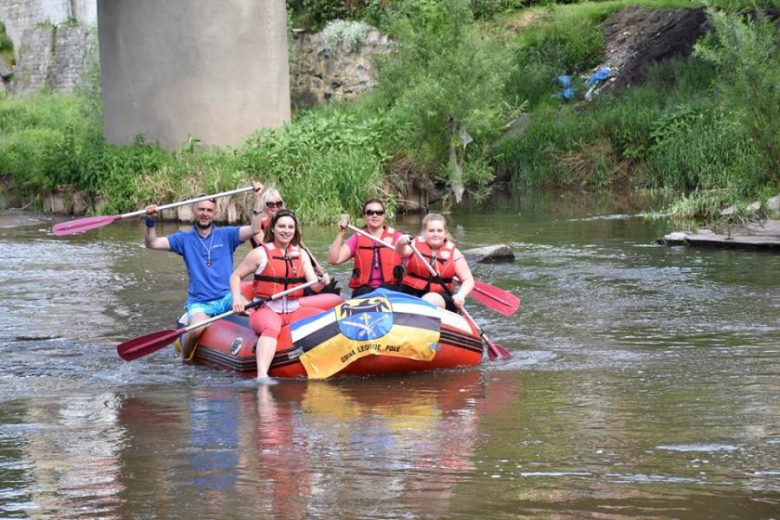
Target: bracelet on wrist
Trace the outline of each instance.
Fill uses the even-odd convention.
[[[258,210],[254,209],[252,210],[252,214],[253,216],[257,216],[261,215],[262,212]]]
[[[154,228],[156,224],[156,220],[152,218],[147,217],[145,220],[146,227],[149,228]]]

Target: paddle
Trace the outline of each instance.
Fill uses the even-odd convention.
[[[338,281],[334,277],[331,282],[320,291],[319,294],[328,293],[340,295],[341,289],[338,285]],[[310,259],[315,270],[320,267],[317,261],[311,253],[309,249],[301,242],[300,247],[306,252]]]
[[[87,217],[67,222],[59,223],[53,226],[52,233],[56,236],[63,236],[77,233],[81,233],[106,226],[116,221],[145,214],[145,209],[120,215]],[[179,202],[169,204],[157,207],[159,211],[163,210],[207,200],[231,195],[249,191],[253,189],[253,186],[246,187],[213,195],[207,195]]]
[[[520,298],[502,289],[478,280],[475,280],[474,290],[471,295],[475,300],[505,316],[512,316],[518,309],[520,305]]]
[[[155,332],[138,337],[122,343],[117,346],[117,351],[120,357],[126,361],[131,361],[148,355],[161,349],[175,341],[178,336],[195,329],[206,325],[234,314],[233,310],[213,317],[207,320],[176,330],[169,329]],[[277,299],[293,292],[301,290],[318,283],[318,279],[305,284],[280,292],[270,297],[261,299],[248,303],[244,309],[248,309],[260,306],[268,301]]]
[[[471,296],[480,303],[506,316],[511,316],[517,311],[520,305],[520,299],[516,296],[504,290],[484,282],[475,280],[475,286]],[[349,229],[378,243],[388,248],[395,249],[393,246],[384,242],[378,238],[352,225],[348,225]]]
[[[488,357],[491,361],[498,358],[503,359],[508,359],[512,357],[507,349],[500,345],[496,344],[486,336],[484,332],[468,313],[464,306],[460,306],[460,313],[476,328],[484,342],[488,347]],[[418,249],[410,241],[409,246],[418,257],[421,262],[426,266],[433,277],[438,278],[439,283],[451,298],[453,295],[451,291],[443,281],[440,274],[428,263]]]

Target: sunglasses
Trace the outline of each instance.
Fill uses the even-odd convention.
[[[266,205],[266,207],[270,209],[273,208],[280,208],[284,207],[284,202],[280,200],[281,201],[267,201],[265,205]]]
[[[385,210],[366,210],[365,213],[366,216],[381,216],[385,214]]]

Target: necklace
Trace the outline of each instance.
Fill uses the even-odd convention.
[[[207,252],[207,259],[206,263],[207,267],[211,267],[212,265],[211,257],[211,253],[213,246],[214,237],[215,233],[212,227],[210,242],[208,247],[206,246],[205,239],[202,238],[199,233],[196,232],[202,246]]]

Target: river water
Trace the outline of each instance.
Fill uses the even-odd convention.
[[[26,214],[0,217],[0,360],[0,518],[535,518],[776,518],[780,513],[780,255],[660,247],[652,241],[671,229],[667,221],[642,218],[646,199],[532,193],[501,197],[452,214],[451,232],[463,248],[499,243],[511,244],[518,258],[513,264],[476,265],[475,276],[522,296],[522,310],[509,319],[471,302],[471,312],[492,338],[513,352],[513,359],[467,370],[398,377],[345,379],[321,382],[286,381],[269,389],[212,369],[181,365],[170,348],[128,364],[115,355],[116,343],[173,325],[185,295],[186,275],[178,256],[143,249],[141,222],[120,222],[85,235],[57,238],[49,234],[51,223]],[[322,259],[334,229],[308,227],[303,230],[310,248]],[[418,218],[397,222],[408,231],[419,228]],[[349,268],[334,270],[345,287]],[[165,223],[163,233],[179,228]]]

